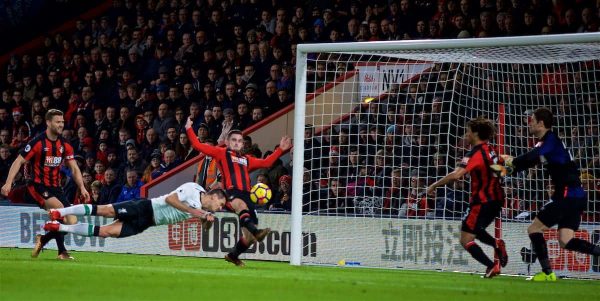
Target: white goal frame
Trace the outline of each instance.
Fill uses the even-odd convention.
[[[304,138],[305,118],[307,95],[306,91],[307,81],[307,54],[312,53],[334,52],[353,53],[373,53],[380,54],[401,50],[425,50],[463,48],[476,48],[522,46],[580,43],[596,43],[600,41],[600,32],[593,33],[510,37],[471,39],[437,40],[382,41],[374,42],[344,43],[314,44],[299,44],[297,48],[296,67],[295,117],[294,124],[294,145],[293,162],[304,162],[304,147],[303,142]],[[303,255],[302,214],[303,164],[293,164],[293,181],[292,186],[295,201],[292,202],[290,260],[290,265],[301,265]]]

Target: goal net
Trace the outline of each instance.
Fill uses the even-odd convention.
[[[425,188],[454,169],[471,147],[463,139],[466,121],[480,115],[495,121],[499,133],[492,142],[502,154],[520,155],[536,143],[527,130],[527,120],[533,110],[542,106],[550,108],[556,117],[554,130],[562,137],[582,172],[582,179],[590,197],[577,237],[600,244],[600,106],[598,96],[600,89],[600,42],[600,34],[573,35],[480,39],[475,40],[425,41],[298,45],[294,165],[294,202],[292,233],[292,264],[331,264],[375,267],[485,272],[485,268],[471,257],[459,243],[461,220],[468,206],[470,183],[469,177],[437,190],[434,196],[424,195]],[[500,218],[488,228],[488,232],[506,241],[510,261],[502,273],[527,275],[540,271],[539,262],[532,263],[531,248],[526,229],[538,210],[549,198],[551,187],[548,177],[540,167],[505,178],[506,201]],[[600,265],[597,258],[560,249],[556,229],[545,232],[552,266],[560,276],[600,278]],[[317,235],[316,257],[301,257],[302,240],[308,235]],[[480,244],[488,256],[493,256],[493,250]]]

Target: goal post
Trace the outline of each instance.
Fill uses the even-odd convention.
[[[551,108],[556,115],[554,128],[564,140],[582,170],[582,178],[589,194],[589,203],[576,236],[600,244],[600,180],[600,122],[600,33],[473,39],[390,41],[359,43],[301,44],[297,48],[293,165],[293,189],[290,264],[358,265],[372,267],[484,272],[485,268],[471,258],[459,243],[460,221],[468,206],[469,178],[437,190],[435,196],[424,195],[424,188],[455,168],[469,147],[463,138],[466,121],[477,116],[485,116],[495,122],[499,134],[492,140],[500,153],[519,155],[535,144],[527,132],[526,122],[533,109],[543,106]],[[548,200],[549,181],[540,167],[505,178],[507,200],[500,218],[488,228],[488,233],[506,240],[510,261],[502,273],[527,274],[539,270],[539,263],[526,262],[531,249],[526,230],[536,211]],[[555,230],[545,232],[553,267],[559,275],[586,278],[600,278],[600,263],[598,258],[565,251],[559,248]],[[308,96],[328,83],[343,80],[343,84],[325,90],[318,101],[307,101]],[[308,238],[316,242],[308,257],[306,251]],[[483,246],[485,253],[492,257],[493,251]]]

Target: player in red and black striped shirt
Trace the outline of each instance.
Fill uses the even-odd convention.
[[[255,227],[259,222],[254,209],[254,205],[250,200],[250,193],[251,186],[249,172],[258,169],[271,167],[275,161],[292,147],[292,143],[290,138],[286,136],[282,137],[278,148],[270,155],[264,159],[260,159],[240,153],[243,145],[243,136],[241,131],[233,130],[228,133],[227,140],[228,148],[216,147],[208,144],[200,143],[192,127],[192,122],[189,118],[186,124],[187,134],[192,145],[195,149],[211,157],[216,161],[223,178],[223,183],[228,195],[227,209],[238,214],[241,228],[243,234],[235,245],[234,250],[225,256],[226,260],[240,266],[245,264],[237,257],[248,249],[251,245],[257,241],[262,241],[266,235],[270,232],[269,228],[260,230]]]
[[[40,208],[48,210],[63,208],[71,205],[62,192],[60,170],[62,164],[66,164],[71,169],[74,181],[80,189],[81,195],[87,202],[90,198],[89,194],[84,186],[81,173],[74,159],[73,147],[61,137],[64,126],[64,117],[62,112],[52,108],[46,114],[46,131],[37,136],[27,144],[13,163],[10,169],[5,185],[1,188],[2,194],[9,196],[14,179],[24,163],[29,161],[33,174],[33,178],[26,186],[24,200],[37,204]],[[50,232],[44,235],[37,235],[31,257],[37,257],[45,244],[53,238],[56,239],[59,254],[58,259],[73,259],[68,253],[64,245],[64,233]],[[68,216],[64,222],[71,224],[76,222],[76,217]]]
[[[488,142],[495,134],[495,128],[489,119],[477,118],[468,121],[465,139],[472,145],[472,149],[469,151],[455,170],[428,187],[427,193],[432,194],[437,187],[446,185],[462,178],[469,172],[471,181],[471,191],[470,206],[462,222],[460,243],[478,261],[487,267],[485,277],[490,278],[500,274],[500,265],[506,266],[508,259],[503,240],[494,238],[485,230],[494,219],[499,216],[504,202],[504,191],[500,176],[495,167],[502,163],[502,159],[497,154],[493,147]],[[488,245],[493,246],[500,262],[494,263],[475,242],[475,238]]]

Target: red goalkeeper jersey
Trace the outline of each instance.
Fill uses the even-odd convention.
[[[221,172],[224,186],[225,189],[236,189],[244,191],[250,191],[251,187],[249,173],[254,170],[262,168],[270,168],[276,160],[284,153],[279,147],[270,155],[264,159],[260,159],[246,155],[242,155],[235,151],[226,148],[213,146],[199,142],[193,128],[188,128],[187,134],[194,148],[204,154],[213,158],[217,163],[218,168]]]

